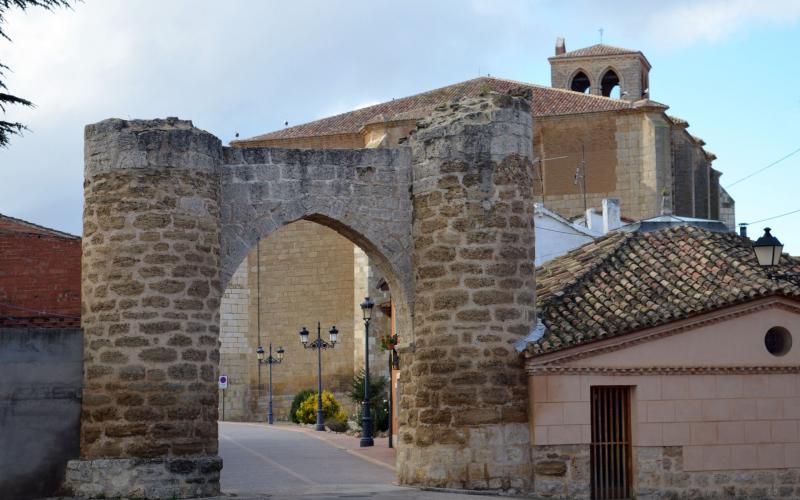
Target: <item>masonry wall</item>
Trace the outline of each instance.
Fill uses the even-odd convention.
[[[694,217],[694,211],[694,162],[693,158],[694,150],[694,144],[684,127],[677,126],[672,128],[672,166],[674,173],[673,202],[674,206],[674,213],[679,216]]]
[[[635,461],[636,487],[640,494],[664,493],[664,488],[684,494],[692,489],[709,493],[732,490],[754,494],[764,487],[767,496],[780,496],[780,477],[800,473],[800,387],[797,374],[727,374],[723,375],[663,375],[621,376],[583,375],[533,375],[534,470],[540,464],[535,480],[537,493],[574,494],[579,485],[571,483],[571,476],[589,477],[588,462],[574,458],[587,455],[591,437],[589,397],[591,386],[623,385],[632,387],[632,426]],[[542,463],[548,464],[554,451],[562,455],[565,466],[558,468],[558,474],[542,474]],[[708,481],[712,473],[715,481]]]
[[[224,400],[224,420],[246,420],[254,418],[247,403],[250,399],[250,370],[256,359],[255,350],[249,341],[250,325],[250,308],[249,263],[246,259],[237,269],[230,281],[221,299],[220,312],[221,317],[220,330],[220,373],[228,377],[228,389],[220,392],[220,420],[223,420],[223,398]]]
[[[55,496],[63,480],[67,461],[79,457],[80,410],[83,358],[83,332],[79,329],[30,329],[14,328],[3,330],[0,334],[0,455],[0,498],[20,500]]]
[[[348,402],[344,395],[352,383],[354,338],[353,331],[354,272],[353,244],[333,230],[312,222],[299,221],[283,227],[262,241],[260,254],[261,276],[261,342],[265,349],[271,341],[274,347],[283,346],[285,350],[285,362],[273,366],[273,393],[275,397],[275,416],[280,419],[287,419],[291,400],[297,391],[317,388],[317,358],[314,350],[302,348],[298,333],[304,325],[311,333],[310,338],[316,338],[317,322],[321,322],[323,340],[328,338],[329,327],[335,325],[339,331],[339,341],[334,349],[322,350],[323,389],[332,391],[341,402]],[[249,336],[253,354],[258,341],[257,300],[257,263],[255,254],[251,253],[249,258],[250,296],[250,327]],[[254,354],[251,358],[250,385],[257,385],[258,370]],[[266,393],[267,366],[262,366],[263,389]]]
[[[67,238],[30,230],[0,219],[0,327],[26,326],[47,327],[79,326],[81,310],[80,304],[81,282],[81,238]]]
[[[580,69],[589,77],[591,84],[591,94],[601,96],[601,79],[608,69],[613,69],[620,80],[621,92],[628,92],[622,99],[636,100],[641,99],[647,86],[645,82],[647,70],[642,60],[635,54],[621,56],[605,57],[550,59],[551,69],[551,86],[555,88],[571,89],[571,79]]]
[[[323,322],[323,339],[327,339],[329,327],[335,323],[340,334],[336,349],[323,351],[323,389],[332,391],[348,413],[355,413],[355,406],[346,396],[353,378],[364,366],[364,326],[360,304],[368,294],[377,305],[389,297],[375,288],[382,275],[370,262],[364,251],[331,229],[309,221],[298,221],[284,227],[261,242],[259,252],[253,251],[237,270],[226,289],[221,305],[221,352],[220,371],[229,376],[229,388],[225,392],[225,420],[262,421],[266,419],[268,400],[268,366],[261,364],[260,385],[256,350],[259,344],[257,313],[259,297],[261,304],[261,343],[267,352],[270,341],[286,350],[285,363],[273,366],[273,412],[276,419],[288,421],[291,402],[297,391],[317,388],[316,356],[312,350],[304,350],[299,342],[299,329],[305,325],[316,337],[316,317]],[[371,374],[388,376],[388,369],[378,339],[388,331],[389,319],[376,306],[371,324],[369,341]],[[261,290],[258,289],[257,256],[261,254]]]

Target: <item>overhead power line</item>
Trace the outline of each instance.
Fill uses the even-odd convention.
[[[796,154],[800,152],[800,147],[785,156],[771,163],[732,183],[724,187],[728,189],[768,169],[787,159]]]
[[[778,215],[747,223],[749,225],[764,222],[775,219],[790,215],[796,213],[800,212],[800,209],[796,209],[798,210],[795,210]]]

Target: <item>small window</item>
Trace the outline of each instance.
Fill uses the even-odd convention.
[[[775,356],[782,356],[788,353],[792,345],[792,337],[788,330],[782,327],[773,327],[767,331],[764,340],[765,346],[768,352]]]

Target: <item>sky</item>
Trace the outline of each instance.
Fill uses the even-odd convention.
[[[33,100],[36,108],[9,107],[5,120],[24,122],[31,129],[0,150],[0,213],[76,234],[81,234],[83,163],[83,126],[108,118],[147,118],[179,116],[229,142],[237,134],[247,137],[338,113],[484,75],[550,85],[548,58],[558,35],[566,38],[567,51],[598,43],[602,27],[604,43],[642,51],[653,65],[650,75],[650,98],[670,106],[669,113],[689,121],[691,133],[705,140],[707,149],[718,155],[713,167],[723,172],[723,188],[800,148],[797,119],[800,115],[800,64],[800,0],[578,1],[510,0],[346,0],[214,0],[86,0],[70,10],[7,12],[4,29],[14,42],[0,40],[0,62],[12,67],[5,80],[11,93]],[[800,152],[729,189],[736,202],[736,222],[752,222],[797,210],[794,214],[750,226],[751,238],[768,225],[791,253],[800,255]]]

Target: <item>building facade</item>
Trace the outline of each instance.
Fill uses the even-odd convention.
[[[79,326],[81,313],[81,237],[47,228],[22,220],[0,214],[0,327],[66,328]]]
[[[537,306],[540,328],[519,346],[525,352],[528,380],[535,492],[551,498],[761,498],[798,497],[800,465],[800,353],[792,341],[800,329],[800,288],[790,281],[771,278],[755,261],[750,240],[734,235],[685,226],[647,233],[615,233],[544,265],[537,273]],[[797,272],[799,261],[785,256],[781,271]]]

